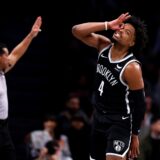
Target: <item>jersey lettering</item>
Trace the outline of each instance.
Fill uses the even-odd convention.
[[[97,67],[97,73],[98,73],[105,77],[108,82],[109,82],[111,86],[113,86],[117,84],[118,84],[118,82],[112,73],[109,69],[106,69],[108,68],[103,66],[103,65],[98,64]]]

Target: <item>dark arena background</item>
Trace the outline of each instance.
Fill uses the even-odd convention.
[[[71,30],[73,25],[85,22],[98,22],[109,21],[119,16],[121,13],[128,12],[132,15],[140,17],[147,25],[149,38],[149,42],[144,52],[141,56],[137,57],[142,63],[143,76],[145,81],[146,93],[146,101],[149,108],[148,112],[153,116],[160,110],[160,14],[158,10],[151,11],[148,2],[142,1],[138,3],[132,0],[127,1],[121,0],[84,0],[76,1],[71,0],[63,2],[63,6],[66,6],[62,14],[41,15],[43,23],[42,26],[42,32],[34,39],[26,52],[13,69],[6,74],[7,85],[8,87],[9,109],[9,128],[16,150],[17,160],[32,160],[30,153],[29,142],[27,138],[28,134],[37,130],[43,130],[43,119],[45,115],[51,114],[55,117],[57,125],[59,129],[58,134],[61,135],[67,133],[63,129],[64,124],[62,116],[66,112],[66,107],[74,100],[67,97],[78,97],[78,103],[76,98],[72,105],[78,105],[80,100],[80,109],[84,111],[81,117],[84,121],[83,116],[88,117],[85,119],[87,126],[82,134],[69,132],[68,136],[71,154],[73,155],[73,160],[80,160],[78,156],[82,154],[76,151],[82,146],[89,145],[90,124],[93,109],[91,104],[92,98],[92,93],[96,64],[97,54],[96,50],[85,45],[73,37]],[[6,44],[10,51],[28,34],[31,29],[32,25],[38,14],[25,16],[23,15],[12,15],[6,16],[0,15],[0,41]],[[87,157],[89,150],[85,149],[81,150],[85,153],[81,160],[89,160]],[[112,32],[109,31],[101,33],[111,37]],[[151,123],[143,130],[148,129],[143,135],[147,135]],[[62,8],[61,4],[56,5],[61,13]],[[156,153],[160,155],[160,145]],[[152,8],[156,8],[156,3],[154,3]],[[77,142],[72,140],[77,137]],[[86,137],[85,144],[82,143]]]

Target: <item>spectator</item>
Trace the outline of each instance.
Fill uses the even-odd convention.
[[[58,129],[58,122],[56,117],[52,115],[47,115],[44,120],[43,125],[43,130],[39,130],[33,131],[29,134],[27,142],[27,146],[29,147],[29,155],[30,159],[34,159],[40,156],[40,152],[45,146],[49,141],[53,141],[53,140],[58,142],[60,147],[61,159],[62,160],[66,160],[61,158],[63,157],[66,158],[71,156],[70,153],[67,136],[60,134],[59,130]]]
[[[160,146],[160,116],[154,116],[151,121],[150,133],[149,134],[142,142],[140,148],[140,155],[138,159],[139,160],[159,160]]]
[[[60,113],[60,121],[62,129],[62,130],[65,134],[70,127],[71,121],[71,119],[75,116],[73,115],[80,114],[84,117],[84,118],[86,122],[89,122],[87,115],[86,116],[85,112],[83,112],[80,106],[80,101],[79,97],[72,95],[71,97],[70,95],[66,102],[65,107],[66,107],[65,110]]]

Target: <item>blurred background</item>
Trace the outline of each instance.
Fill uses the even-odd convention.
[[[35,159],[39,156],[43,147],[51,145],[53,150],[55,143],[45,146],[48,141],[56,141],[60,147],[61,160],[69,160],[69,158],[75,160],[88,160],[89,149],[89,140],[90,126],[93,108],[91,104],[92,90],[96,64],[97,54],[96,50],[85,45],[73,37],[71,31],[72,26],[79,23],[94,21],[108,21],[114,19],[122,13],[128,11],[132,15],[139,16],[146,24],[148,29],[149,43],[141,56],[137,57],[142,63],[143,74],[145,82],[147,108],[145,118],[142,127],[141,141],[144,141],[147,136],[151,134],[151,128],[160,134],[160,128],[158,122],[157,127],[153,127],[159,118],[158,114],[160,109],[160,18],[160,12],[155,9],[157,5],[154,1],[152,4],[143,0],[139,2],[131,0],[126,1],[122,0],[86,0],[76,1],[71,0],[62,2],[56,6],[58,10],[53,16],[49,15],[41,15],[43,20],[42,31],[32,43],[26,53],[13,69],[6,75],[8,88],[9,104],[9,124],[10,130],[16,149],[18,160],[28,160]],[[6,16],[0,15],[0,42],[6,43],[10,51],[19,43],[30,30],[33,23],[38,15],[31,15],[27,16],[21,15],[14,15]],[[158,156],[160,149],[160,136],[149,145],[159,149],[154,152],[150,151],[150,155]],[[108,31],[103,33],[104,35],[111,36],[112,32]],[[53,154],[57,154],[57,149],[51,151],[48,155]],[[65,6],[62,14],[62,5]],[[42,131],[48,131],[47,135]],[[144,155],[141,159],[146,160]],[[146,149],[143,153],[149,150]],[[151,159],[156,160],[156,157]],[[152,12],[149,10],[153,8]],[[158,128],[158,132],[155,128]]]

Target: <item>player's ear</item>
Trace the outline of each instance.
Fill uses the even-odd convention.
[[[130,42],[130,47],[133,47],[135,44],[135,37],[132,37],[131,41]]]

